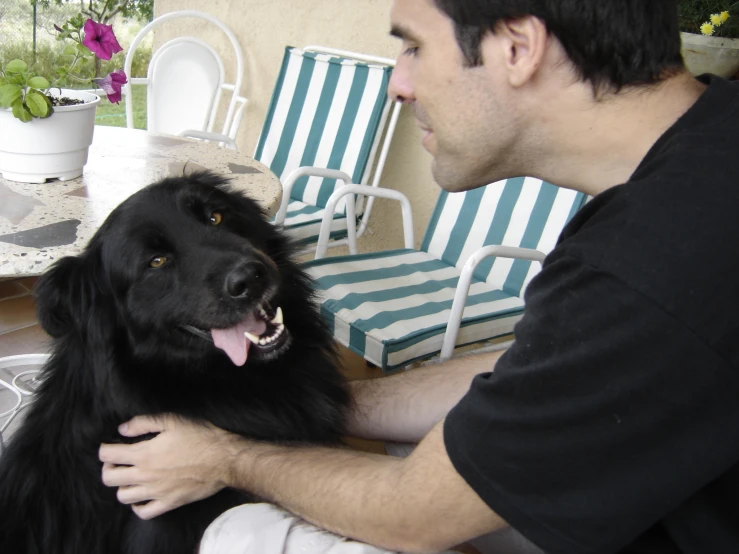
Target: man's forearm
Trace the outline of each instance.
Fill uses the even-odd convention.
[[[247,441],[234,446],[226,464],[228,469],[223,482],[231,487],[247,490],[296,514],[307,521],[341,535],[393,550],[419,552],[441,550],[506,524],[492,513],[454,470],[446,454],[439,424],[410,457],[402,459],[337,448],[307,447],[292,447]]]
[[[468,390],[474,375],[492,371],[497,360],[504,351],[499,351],[453,359],[443,364],[415,369],[392,376],[369,380],[351,382],[350,386],[355,403],[355,408],[350,416],[348,424],[348,434],[360,438],[406,442],[418,442],[455,406]]]

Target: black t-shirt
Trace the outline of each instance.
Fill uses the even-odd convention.
[[[739,554],[739,214],[739,85],[715,78],[696,104],[657,141],[628,182],[594,197],[572,220],[526,292],[526,313],[515,329],[516,343],[499,359],[494,372],[477,376],[469,392],[448,416],[444,428],[445,446],[456,469],[490,507],[516,529],[550,554],[666,553]]]

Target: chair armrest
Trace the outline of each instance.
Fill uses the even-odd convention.
[[[451,358],[455,347],[461,321],[474,271],[481,261],[488,257],[493,256],[506,258],[530,260],[542,263],[547,255],[534,249],[496,245],[489,245],[481,248],[475,252],[468,258],[463,267],[457,287],[440,355],[440,360],[445,361]]]
[[[238,151],[236,143],[233,139],[224,134],[210,132],[191,129],[187,129],[179,133],[179,136],[193,138],[210,141],[216,141],[223,144],[229,148]]]
[[[392,189],[356,184],[348,184],[334,191],[327,202],[325,213],[322,221],[316,250],[315,259],[319,259],[325,257],[327,249],[333,215],[336,205],[341,198],[347,194],[368,196],[396,200],[401,204],[405,248],[414,249],[414,237],[411,206],[407,197],[398,191]],[[347,202],[347,229],[349,236],[349,244],[356,244],[356,222],[354,209],[355,201]],[[352,254],[356,254],[355,250]]]
[[[347,173],[337,170],[322,168],[311,166],[304,166],[296,169],[291,172],[282,183],[283,191],[281,203],[280,207],[275,217],[274,223],[277,225],[282,225],[285,219],[290,198],[291,191],[296,181],[300,178],[306,176],[313,176],[338,180],[346,184],[350,184],[352,180]]]

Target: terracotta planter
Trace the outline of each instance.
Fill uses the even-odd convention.
[[[722,77],[729,78],[736,74],[739,69],[739,39],[717,37],[681,32],[683,58],[688,69],[693,75],[700,75],[704,73],[711,73]]]
[[[100,98],[92,93],[67,89],[62,89],[62,96],[84,100],[85,104],[57,107],[51,117],[43,119],[37,119],[24,123],[14,118],[10,110],[0,110],[0,172],[4,178],[8,180],[32,183],[43,183],[47,179],[67,180],[79,177],[87,161],[88,149],[92,142],[96,110]]]

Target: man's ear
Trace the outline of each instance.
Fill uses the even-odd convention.
[[[84,255],[77,257],[66,257],[59,260],[39,279],[34,290],[37,308],[37,316],[41,325],[48,334],[55,338],[59,338],[69,334],[86,324],[85,314],[89,307],[95,294],[93,277],[87,274]]]
[[[510,85],[517,88],[531,81],[545,59],[549,36],[546,26],[542,20],[532,16],[527,16],[523,18],[499,22],[495,29],[495,35],[498,41],[483,41],[483,59],[485,55],[485,48],[503,48],[503,66],[506,71]]]

